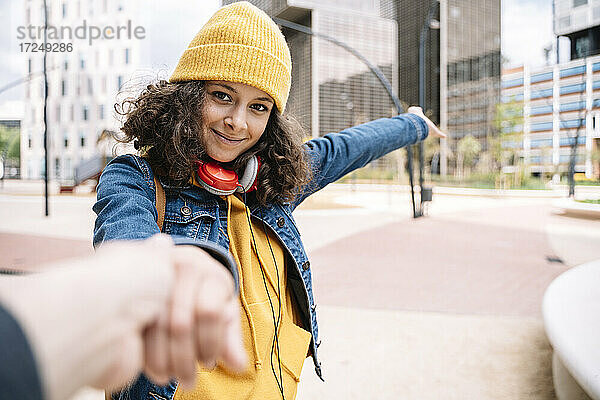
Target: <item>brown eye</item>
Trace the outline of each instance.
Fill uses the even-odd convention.
[[[268,107],[265,106],[265,105],[257,103],[258,104],[254,104],[250,107],[256,110],[261,112],[268,111]]]
[[[225,101],[230,101],[231,99],[231,97],[227,94],[223,92],[219,91],[215,91],[211,94],[215,97],[220,100]]]

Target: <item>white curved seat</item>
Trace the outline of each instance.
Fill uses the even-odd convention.
[[[589,396],[594,399],[600,399],[600,259],[574,268],[562,274],[553,281],[546,290],[543,301],[543,316],[546,333],[554,349],[555,353],[566,369]],[[555,363],[554,368],[555,384],[557,395],[569,392],[568,388],[560,387],[567,384],[569,378],[561,379],[566,376]],[[570,398],[563,394],[561,398]],[[575,397],[581,398],[579,394]]]

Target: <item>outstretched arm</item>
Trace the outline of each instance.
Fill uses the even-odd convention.
[[[410,107],[408,113],[389,118],[383,118],[343,130],[338,133],[331,133],[319,138],[313,139],[306,143],[306,150],[313,173],[313,178],[310,184],[304,188],[301,194],[292,204],[293,209],[300,204],[305,198],[354,170],[360,168],[390,152],[425,139],[430,131],[438,137],[443,137],[443,133],[427,118],[423,114],[419,107]]]

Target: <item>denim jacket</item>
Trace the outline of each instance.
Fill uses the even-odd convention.
[[[394,150],[427,138],[428,128],[422,119],[412,114],[403,114],[390,118],[383,118],[307,141],[304,146],[313,174],[311,183],[290,203],[276,204],[260,207],[251,191],[247,196],[247,204],[252,216],[263,220],[279,239],[287,258],[288,283],[297,302],[303,327],[312,334],[310,348],[317,375],[323,380],[317,349],[320,343],[318,329],[310,263],[292,214],[293,210],[308,196],[348,173]],[[145,239],[159,232],[155,202],[154,175],[148,163],[139,156],[125,155],[113,159],[106,167],[100,178],[97,190],[97,201],[92,208],[97,215],[94,231],[94,248],[109,240]],[[230,245],[227,233],[227,207],[224,200],[196,186],[178,187],[169,186],[167,182],[162,181],[166,195],[166,206],[163,231],[168,234],[199,242],[212,242],[228,250]],[[159,398],[172,399],[177,386],[176,381],[162,388],[153,384],[143,374],[129,390],[131,399]]]

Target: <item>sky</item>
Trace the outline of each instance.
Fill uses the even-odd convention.
[[[509,61],[508,66],[529,65],[533,67],[545,65],[544,46],[553,45],[552,57],[551,61],[554,62],[556,58],[555,51],[555,39],[553,33],[552,8],[552,0],[502,0],[502,53]],[[561,43],[561,60],[565,61],[568,56],[568,48]]]
[[[143,2],[142,13],[135,17],[134,24],[142,24],[146,29],[147,35],[142,44],[145,64],[143,68],[147,71],[160,71],[164,76],[174,68],[179,57],[193,36],[220,5],[220,0],[172,0],[168,2],[163,0],[138,0]],[[502,0],[502,54],[509,59],[509,66],[528,64],[534,66],[545,65],[543,48],[555,42],[552,30],[552,0]],[[24,24],[24,9],[22,1],[0,0],[0,84],[0,88],[11,82],[24,76],[26,69],[26,56],[19,51],[16,27]],[[22,100],[24,84],[20,86],[0,93],[0,109],[6,101]],[[561,46],[565,51],[567,46]]]

